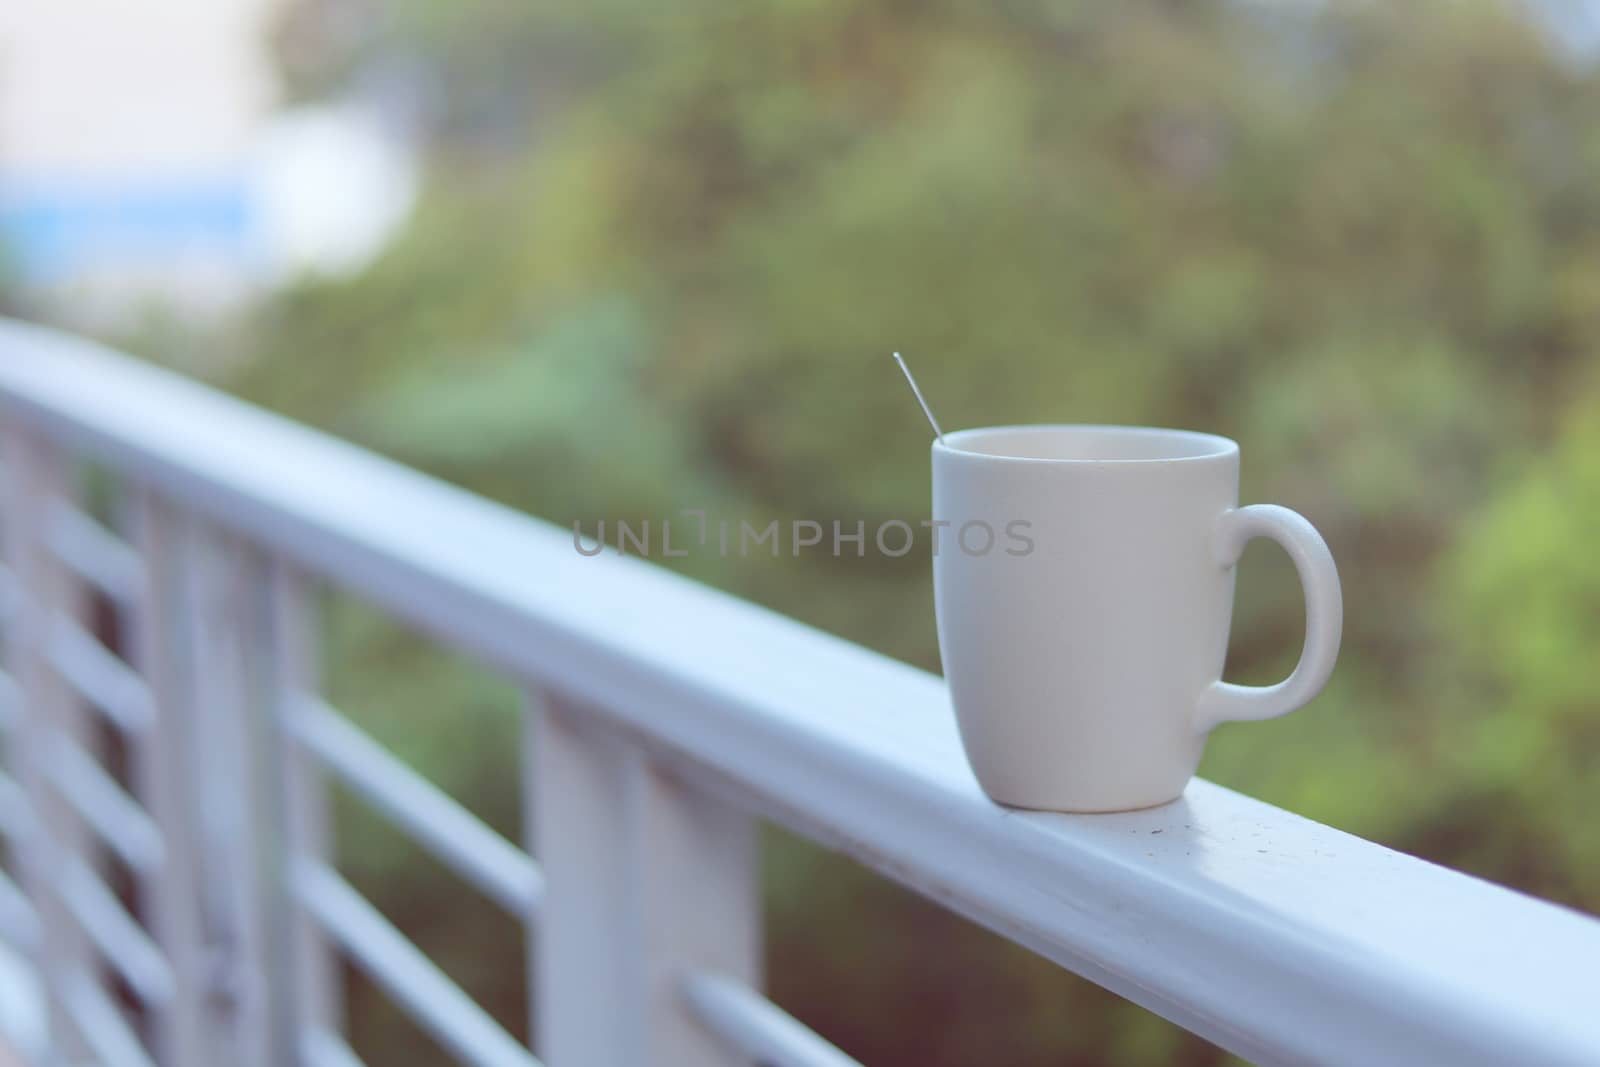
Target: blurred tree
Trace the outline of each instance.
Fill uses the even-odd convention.
[[[1600,792],[1600,690],[1594,675],[1600,652],[1600,558],[1593,545],[1600,526],[1600,403],[1593,392],[1564,420],[1565,430],[1550,452],[1508,471],[1500,494],[1467,524],[1457,547],[1441,562],[1439,602],[1451,640],[1443,649],[1454,707],[1443,710],[1435,744],[1449,773],[1442,803],[1411,830],[1419,848],[1449,851],[1456,864],[1592,910],[1600,910],[1600,835],[1581,830],[1562,814]]]

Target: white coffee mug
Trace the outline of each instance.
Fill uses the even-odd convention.
[[[1157,428],[1063,425],[982,428],[945,434],[932,448],[936,612],[943,665],[967,755],[983,789],[997,802],[1027,808],[1085,812],[1127,810],[1165,803],[1179,797],[1198,766],[1206,736],[1220,721],[1274,718],[1304,705],[1324,686],[1338,655],[1344,609],[1336,566],[1324,540],[1301,515],[1272,505],[1238,506],[1239,448],[1223,436]],[[1258,687],[1221,682],[1231,619],[1235,563],[1250,538],[1274,539],[1291,554],[1304,589],[1307,621],[1304,649],[1294,673],[1278,685]]]

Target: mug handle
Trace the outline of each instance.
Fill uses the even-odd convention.
[[[1229,510],[1220,517],[1213,531],[1212,552],[1217,563],[1226,569],[1236,564],[1246,544],[1255,537],[1268,537],[1282,546],[1293,560],[1302,583],[1306,607],[1306,635],[1300,661],[1287,679],[1272,686],[1243,686],[1216,680],[1201,696],[1197,710],[1197,724],[1202,733],[1225,721],[1260,720],[1282,716],[1306,704],[1319,692],[1331,674],[1340,647],[1343,617],[1342,593],[1336,565],[1324,539],[1306,519],[1290,509],[1274,505],[1253,505]]]

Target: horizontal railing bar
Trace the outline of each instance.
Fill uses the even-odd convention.
[[[52,784],[102,840],[134,870],[142,874],[154,873],[163,861],[164,845],[161,833],[154,821],[135,799],[122,788],[100,764],[64,733],[55,730],[48,747],[47,773]]]
[[[78,577],[88,582],[121,606],[136,605],[143,583],[143,563],[135,549],[91,517],[67,501],[57,500],[51,509],[45,541],[51,553]]]
[[[515,916],[526,920],[534,916],[544,888],[538,864],[454,800],[390,753],[321,700],[309,696],[300,701],[290,726],[295,737],[329,769],[412,835],[420,843]]]
[[[6,873],[0,871],[0,936],[25,956],[33,957],[42,944],[42,927],[36,910],[27,896]]]
[[[107,1067],[157,1067],[106,991],[87,974],[75,971],[63,978],[57,992],[74,1027],[93,1053],[97,1061]]]
[[[55,671],[85,700],[100,711],[126,734],[137,734],[149,728],[155,716],[149,689],[137,673],[73,620],[58,615],[51,631],[47,649],[48,658]]]
[[[163,371],[45,329],[0,323],[0,408],[72,448],[515,677],[583,703],[728,800],[851,855],[919,892],[1250,1060],[1272,1062],[1592,1064],[1600,1059],[1600,1014],[1593,1009],[1593,960],[1600,957],[1600,921],[1415,859],[1196,779],[1178,802],[1148,811],[1098,817],[1006,811],[983,796],[965,759],[942,680],[635,559],[579,556],[569,531],[550,526]]]
[[[366,1067],[341,1037],[319,1028],[307,1033],[302,1043],[302,1054],[310,1067]]]
[[[295,872],[294,887],[297,898],[318,923],[380,985],[448,1050],[474,1067],[537,1067],[538,1061],[509,1036],[496,1022],[441,971],[436,964],[404,937],[382,914],[335,872],[324,865],[301,861]]]
[[[56,892],[76,922],[104,957],[146,1004],[159,1007],[168,1003],[173,995],[174,979],[168,962],[146,932],[126,911],[116,897],[81,859],[72,857],[64,860],[56,871]]]
[[[697,974],[688,977],[684,985],[684,995],[692,1013],[700,1023],[742,1056],[765,1067],[862,1067],[858,1061],[848,1056],[747,986],[719,975]]]

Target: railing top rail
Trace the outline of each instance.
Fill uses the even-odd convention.
[[[565,532],[159,370],[39,328],[0,323],[0,411],[29,423],[519,677],[555,689],[619,723],[711,789],[862,861],[1217,1043],[1254,1059],[1333,1062],[1592,1063],[1600,1056],[1600,921],[1446,870],[1197,780],[1176,804],[1117,816],[1071,816],[1007,811],[988,802],[971,778],[941,680],[634,559],[580,557]]]

